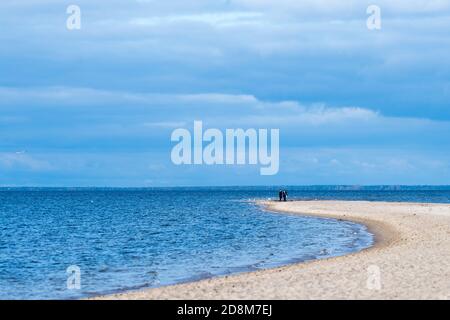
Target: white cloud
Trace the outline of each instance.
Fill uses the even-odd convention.
[[[227,27],[259,22],[263,18],[263,14],[258,12],[219,12],[217,13],[207,13],[184,15],[174,15],[138,18],[134,18],[129,22],[133,25],[144,26],[155,26],[165,24],[172,24],[188,22],[195,23],[203,23],[215,27]]]
[[[138,106],[147,106],[153,110],[166,109],[178,110],[178,113],[164,113],[162,117],[168,120],[148,122],[146,126],[156,126],[165,127],[178,126],[186,121],[179,121],[177,117],[189,114],[196,115],[207,118],[214,118],[217,112],[223,115],[223,121],[261,123],[272,124],[277,123],[292,124],[299,123],[317,125],[347,121],[366,121],[375,119],[379,116],[377,112],[369,109],[358,107],[329,107],[323,104],[303,105],[295,101],[286,101],[272,102],[262,101],[251,95],[238,95],[213,93],[195,94],[161,94],[109,91],[86,88],[53,87],[27,89],[9,88],[0,88],[0,107],[22,105],[21,108],[28,108],[27,103],[32,100],[35,105],[47,108],[53,106],[59,108],[65,107],[80,108],[88,105],[92,111],[96,106],[101,106],[101,110],[106,116],[109,111],[103,107],[108,106],[122,109],[124,113]]]
[[[183,127],[187,125],[188,124],[184,121],[177,121],[179,122],[173,121],[167,121],[165,122],[152,122],[144,123],[144,126],[152,128],[172,128],[170,129],[176,128]]]
[[[191,94],[177,95],[176,97],[180,99],[181,101],[190,102],[216,103],[235,104],[241,104],[258,103],[258,100],[254,96],[250,95],[236,95],[230,94],[208,93],[202,94]]]
[[[209,93],[197,94],[158,94],[99,90],[88,88],[56,87],[30,88],[10,88],[0,87],[0,108],[15,110],[19,108],[26,109],[70,108],[84,112],[86,106],[91,114],[99,113],[107,119],[110,112],[121,112],[125,118],[132,115],[138,108],[140,112],[153,113],[156,117],[151,121],[145,122],[147,127],[180,127],[188,121],[195,119],[203,119],[221,126],[226,124],[231,125],[290,126],[300,125],[323,126],[329,124],[341,124],[360,125],[364,123],[370,123],[374,126],[394,127],[400,123],[408,123],[418,126],[431,126],[434,121],[418,118],[395,118],[385,117],[378,112],[368,108],[347,106],[339,107],[328,106],[322,103],[312,104],[302,104],[296,101],[265,101],[257,99],[254,95]],[[12,115],[5,114],[2,119],[15,119],[18,115],[13,113]],[[33,101],[31,107],[28,101]]]
[[[345,16],[351,13],[357,13],[359,8],[365,8],[369,5],[374,3],[374,1],[348,0],[347,1],[337,0],[304,0],[300,1],[296,0],[232,0],[235,5],[251,9],[265,9],[275,11],[283,11],[297,13],[301,12],[305,15],[330,14]],[[446,0],[398,0],[394,1],[384,0],[377,0],[375,4],[389,12],[393,12],[397,14],[423,13],[426,12],[441,12],[450,9],[450,2]]]
[[[22,168],[34,171],[43,171],[50,170],[52,167],[48,161],[44,160],[37,159],[23,151],[17,151],[19,152],[0,153],[0,167],[6,170],[12,170]]]

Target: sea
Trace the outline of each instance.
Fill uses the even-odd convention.
[[[0,299],[75,299],[162,286],[208,278],[276,267],[289,264],[344,255],[362,250],[373,245],[374,238],[364,225],[351,222],[265,211],[255,200],[277,199],[279,188],[288,189],[288,200],[351,200],[450,203],[450,187],[388,186],[361,187],[357,186],[322,186],[316,187],[268,186],[264,187],[199,187],[169,188],[0,188]]]

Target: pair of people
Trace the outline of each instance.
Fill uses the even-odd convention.
[[[279,201],[286,201],[287,199],[288,192],[285,190],[279,190]]]

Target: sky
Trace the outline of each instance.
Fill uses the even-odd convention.
[[[295,1],[291,0],[138,0],[134,1],[104,0],[22,0],[0,2],[0,186],[97,186],[128,187],[235,185],[311,185],[334,184],[359,185],[390,184],[450,184],[450,0]],[[192,129],[194,120],[201,120],[207,128],[275,128],[280,130],[280,171],[274,176],[260,176],[260,166],[248,165],[223,166],[173,165],[170,156],[172,148],[171,133],[177,128]],[[81,10],[81,30],[69,30],[66,26],[68,5],[77,5]],[[381,8],[381,30],[367,29],[367,7],[373,4]]]

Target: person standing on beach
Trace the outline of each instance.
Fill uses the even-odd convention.
[[[281,203],[283,196],[283,192],[280,188],[279,193],[279,200]]]
[[[285,190],[284,189],[282,193],[283,199],[283,201],[287,201],[287,191]]]

